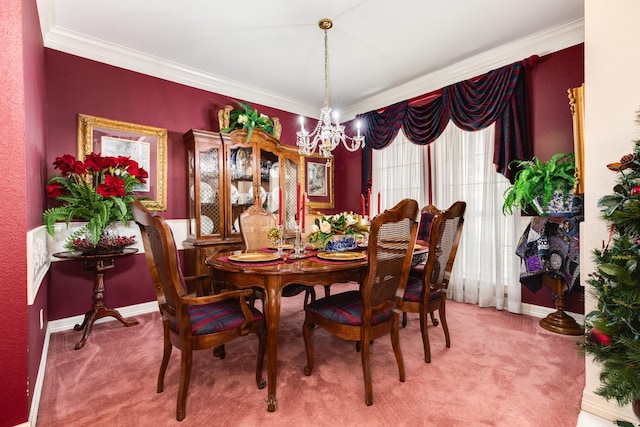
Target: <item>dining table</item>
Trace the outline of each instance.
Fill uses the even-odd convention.
[[[276,393],[278,333],[280,318],[282,291],[288,284],[299,284],[311,286],[319,285],[324,286],[352,281],[361,282],[366,272],[368,264],[366,253],[352,252],[342,255],[328,255],[323,259],[323,254],[316,251],[308,251],[296,258],[290,253],[283,255],[276,255],[272,252],[262,252],[240,254],[232,252],[221,252],[208,258],[206,262],[210,270],[212,280],[217,284],[227,284],[236,288],[261,288],[264,292],[263,308],[267,333],[267,408],[271,413],[277,409]]]
[[[207,258],[205,262],[209,268],[212,281],[219,287],[229,286],[235,288],[261,288],[264,292],[263,310],[267,332],[267,410],[272,413],[277,407],[276,391],[278,334],[280,318],[282,291],[288,284],[299,284],[311,286],[324,286],[355,281],[361,283],[367,273],[368,261],[365,248],[344,252],[320,252],[316,250],[308,250],[297,257],[289,251],[282,255],[277,255],[266,247],[263,251],[251,253],[220,252]],[[414,250],[413,264],[424,261],[428,250],[423,246],[416,246]]]

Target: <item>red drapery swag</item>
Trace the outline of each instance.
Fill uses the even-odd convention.
[[[384,148],[394,140],[401,127],[408,139],[415,144],[426,145],[437,139],[451,119],[459,128],[468,131],[475,131],[496,123],[494,154],[493,161],[498,172],[512,181],[516,171],[509,169],[509,163],[516,159],[530,159],[533,153],[525,68],[536,64],[539,57],[533,56],[524,60],[489,72],[476,78],[453,84],[428,95],[419,97],[412,101],[403,101],[384,108],[381,112],[371,111],[357,116],[363,123],[364,134],[367,144],[363,151],[363,178],[362,187],[363,195],[371,186],[371,150]]]

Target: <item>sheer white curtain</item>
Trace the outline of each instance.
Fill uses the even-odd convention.
[[[520,229],[519,214],[504,217],[501,210],[503,194],[509,183],[505,177],[497,173],[493,164],[494,126],[475,132],[465,132],[451,122],[438,140],[430,144],[431,156],[430,165],[426,147],[410,143],[401,132],[385,150],[373,150],[372,161],[372,212],[376,213],[377,193],[381,194],[382,204],[381,209],[389,208],[406,196],[415,199],[421,207],[428,204],[429,174],[432,180],[433,204],[444,210],[457,200],[466,201],[465,225],[450,282],[448,297],[460,301],[503,309],[519,313],[521,297],[519,278],[519,260],[515,252]]]
[[[517,313],[521,312],[521,291],[519,279],[519,260],[515,251],[520,233],[519,212],[514,215],[506,216],[502,214],[503,194],[510,182],[502,175],[497,173],[493,164],[494,126],[474,132],[463,131],[450,122],[441,136],[432,145],[432,155],[434,204],[443,210],[459,199],[466,201],[465,224],[450,283],[448,296],[456,300],[486,306],[491,306]]]
[[[381,201],[380,211],[390,208],[403,199],[408,198],[416,200],[419,206],[427,205],[428,175],[428,166],[425,155],[426,151],[424,147],[411,143],[405,136],[401,130],[394,141],[382,150],[372,150],[372,183],[371,210],[372,216],[378,213],[377,198],[379,193]]]

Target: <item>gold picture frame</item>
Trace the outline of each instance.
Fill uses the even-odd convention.
[[[142,202],[149,210],[162,211],[167,210],[167,129],[141,125],[82,114],[78,114],[78,142],[78,160],[84,160],[87,154],[94,152],[112,156],[124,155],[137,161],[149,174],[146,184],[134,193],[142,198]]]
[[[573,120],[574,149],[575,157],[575,179],[574,194],[579,195],[584,194],[584,119],[584,82],[580,87],[568,89],[568,97]]]
[[[308,204],[309,208],[322,209],[330,209],[334,208],[334,174],[333,157],[329,158],[325,158],[319,155],[303,156],[300,163],[300,181],[303,185],[308,198]]]

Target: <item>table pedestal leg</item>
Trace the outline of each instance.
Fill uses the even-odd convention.
[[[267,350],[268,358],[267,371],[267,387],[268,391],[267,404],[267,408],[269,412],[273,412],[277,409],[276,390],[277,366],[277,360],[278,332],[280,315],[282,287],[274,286],[267,286],[264,311],[267,331]],[[273,280],[271,277],[265,280]]]
[[[74,330],[79,331],[84,329],[82,339],[73,347],[77,350],[83,348],[91,332],[94,322],[99,319],[110,316],[114,317],[127,327],[137,325],[138,320],[126,321],[117,310],[105,307],[103,303],[104,295],[104,275],[103,270],[113,268],[113,264],[104,265],[101,261],[93,267],[96,271],[94,286],[93,304],[92,309],[86,313],[83,322],[74,326]]]
[[[545,329],[553,332],[568,335],[582,335],[584,332],[583,328],[570,316],[564,312],[565,305],[564,298],[564,283],[562,277],[543,277],[543,283],[550,288],[556,296],[556,311],[541,319],[540,326]]]

